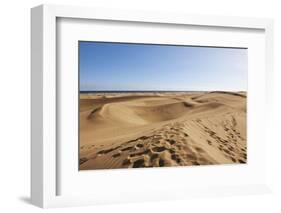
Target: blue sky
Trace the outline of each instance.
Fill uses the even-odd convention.
[[[79,51],[80,91],[89,90],[93,91],[98,90],[156,90],[211,91],[215,90],[234,91],[246,91],[247,87],[247,49],[223,48],[203,47],[181,46],[157,45],[133,44],[90,42],[79,42]]]

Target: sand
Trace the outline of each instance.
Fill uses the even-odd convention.
[[[180,92],[174,93],[164,92],[162,93],[116,93],[94,94],[80,94],[80,170],[103,169],[130,168],[157,167],[202,165],[231,164],[247,163],[246,130],[246,92]]]

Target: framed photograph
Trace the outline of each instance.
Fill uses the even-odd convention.
[[[206,16],[199,16],[183,14],[165,14],[142,11],[103,10],[91,8],[45,5],[31,9],[32,73],[32,96],[31,199],[33,204],[42,207],[51,207],[154,200],[178,199],[202,196],[252,194],[270,192],[270,167],[269,154],[271,121],[273,64],[273,21],[268,19]]]
[[[247,164],[247,130],[246,126],[247,108],[247,48],[241,47],[214,47],[156,44],[122,43],[107,42],[79,41],[79,143],[79,170],[160,167],[231,164]]]

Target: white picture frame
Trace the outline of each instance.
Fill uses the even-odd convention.
[[[31,80],[32,84],[31,93],[32,100],[31,107],[31,175],[31,200],[33,204],[44,208],[53,207],[99,204],[99,203],[134,202],[145,200],[161,200],[203,196],[263,193],[270,191],[270,161],[267,161],[269,153],[263,153],[264,166],[258,172],[263,173],[263,178],[258,179],[251,184],[242,181],[232,184],[226,183],[200,187],[198,183],[194,183],[194,187],[186,186],[181,189],[171,186],[164,190],[159,189],[160,185],[154,188],[150,186],[152,191],[149,196],[142,192],[135,194],[131,191],[123,191],[102,194],[90,195],[85,193],[73,194],[60,194],[59,186],[64,179],[60,178],[61,169],[64,164],[59,164],[61,150],[58,151],[58,103],[58,89],[63,79],[57,79],[58,59],[58,23],[59,19],[78,20],[92,20],[111,21],[135,23],[145,23],[164,26],[196,26],[210,28],[219,28],[231,32],[235,30],[255,30],[260,31],[264,34],[259,42],[264,42],[264,52],[259,52],[264,55],[263,62],[259,79],[265,86],[259,90],[266,96],[259,98],[258,102],[263,102],[268,112],[272,108],[273,56],[273,23],[271,19],[231,17],[223,17],[166,13],[156,13],[144,11],[128,11],[67,6],[42,5],[31,9],[31,54],[32,60],[31,65]],[[264,141],[262,145],[267,147],[270,142],[270,134],[272,114],[269,113],[255,121],[263,122],[262,127],[266,129],[261,136]],[[185,168],[173,172],[179,176]],[[138,170],[134,175],[147,175]],[[258,82],[252,84],[253,88],[259,86]],[[104,171],[99,171],[100,181]],[[160,173],[160,170],[154,172],[150,169],[150,173]],[[123,171],[123,177],[129,171]],[[76,190],[74,184],[70,190]],[[250,97],[250,102],[254,105],[253,101]],[[252,115],[248,119],[253,119]]]

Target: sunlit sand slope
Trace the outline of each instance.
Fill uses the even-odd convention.
[[[246,147],[246,93],[213,92],[205,93],[175,93],[131,94],[91,95],[80,95],[80,170],[99,169],[177,166],[205,165],[214,164],[247,163]]]

